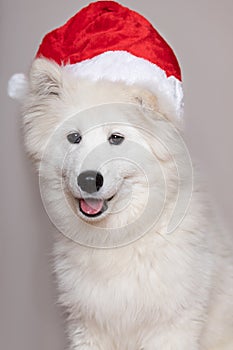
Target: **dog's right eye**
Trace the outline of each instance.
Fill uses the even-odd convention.
[[[75,133],[71,133],[67,135],[67,138],[69,142],[73,144],[77,144],[81,142],[82,138],[80,134],[76,132]]]
[[[112,145],[120,145],[124,140],[124,136],[118,133],[115,133],[111,135],[108,139],[109,143]]]

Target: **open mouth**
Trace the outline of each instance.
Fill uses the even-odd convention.
[[[108,208],[108,202],[113,199],[114,196],[112,196],[112,197],[106,200],[93,198],[83,198],[79,199],[79,208],[82,213],[83,214],[88,217],[97,217],[104,213]]]

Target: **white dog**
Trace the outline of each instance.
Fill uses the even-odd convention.
[[[186,150],[173,119],[160,113],[155,95],[138,87],[104,81],[94,82],[76,79],[62,67],[45,59],[38,58],[34,61],[29,78],[30,88],[23,105],[25,140],[28,152],[36,164],[39,172],[42,197],[48,214],[59,229],[54,250],[56,271],[60,292],[60,301],[69,310],[69,328],[70,349],[77,350],[233,350],[233,257],[232,238],[222,228],[218,228],[196,181],[192,189],[190,167]],[[182,193],[185,200],[176,203]],[[169,223],[173,226],[168,234]]]

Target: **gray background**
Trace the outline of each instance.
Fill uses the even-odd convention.
[[[89,1],[53,0],[26,0],[14,1],[0,0],[0,41],[1,45],[0,64],[1,76],[0,104],[1,112],[0,125],[1,135],[0,139],[1,163],[1,221],[0,264],[1,282],[0,313],[2,320],[0,328],[0,349],[5,350],[63,350],[65,346],[62,311],[56,306],[55,285],[51,277],[50,257],[53,227],[49,220],[41,203],[37,178],[24,153],[20,128],[19,105],[6,96],[6,87],[9,77],[16,72],[27,72],[29,66],[44,34],[55,27],[59,26]],[[144,14],[173,46],[181,64],[183,72],[185,92],[185,114],[188,146],[194,156],[198,158],[221,214],[229,227],[233,228],[232,208],[233,186],[232,182],[233,176],[232,154],[233,144],[232,132],[233,126],[232,104],[233,58],[232,34],[233,0],[178,0],[174,1],[162,0],[124,0],[122,3]]]

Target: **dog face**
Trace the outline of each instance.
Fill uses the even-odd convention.
[[[172,160],[175,150],[165,146],[172,143],[174,136],[174,129],[170,127],[170,121],[158,112],[156,98],[149,93],[142,90],[116,83],[77,81],[54,63],[40,59],[35,61],[30,77],[30,92],[24,104],[24,121],[26,146],[39,171],[42,197],[48,212],[61,231],[69,231],[69,236],[77,234],[77,227],[82,227],[82,233],[88,227],[96,230],[105,229],[104,239],[108,240],[112,234],[109,230],[115,230],[115,237],[123,236],[136,230],[133,226],[148,225],[148,217],[158,218],[165,204],[164,198],[171,196],[176,176]],[[128,226],[123,235],[119,230]]]
[[[116,213],[121,223],[124,215],[126,221],[132,219],[133,213],[135,214],[136,208],[140,209],[145,203],[148,187],[146,174],[143,173],[143,164],[146,160],[146,155],[148,152],[147,158],[151,157],[151,162],[153,162],[153,157],[142,135],[136,127],[131,125],[126,118],[126,111],[134,114],[137,113],[135,106],[116,105],[112,104],[93,108],[88,111],[83,112],[69,121],[69,127],[65,130],[71,130],[66,133],[67,150],[64,156],[64,160],[62,172],[66,187],[76,201],[73,205],[76,209],[78,215],[84,220],[90,222],[102,220],[108,216],[108,223]]]

